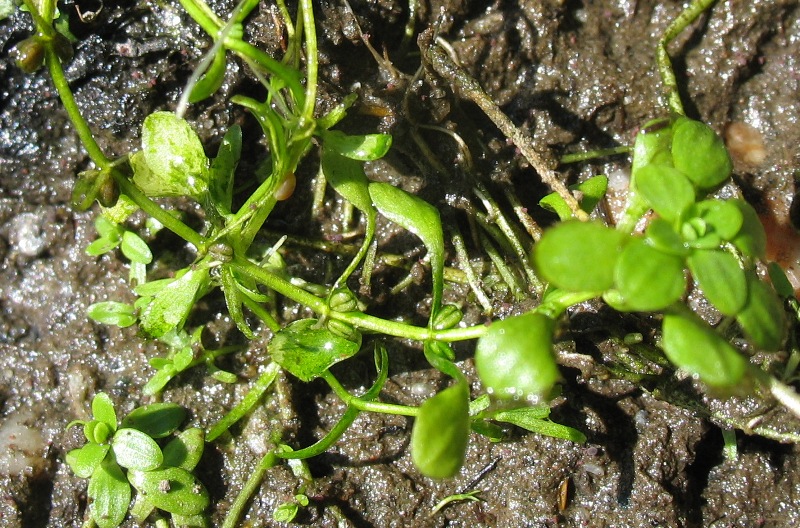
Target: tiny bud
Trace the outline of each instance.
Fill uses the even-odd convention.
[[[443,306],[436,315],[434,319],[433,325],[436,330],[443,330],[453,328],[462,320],[463,313],[456,305],[448,304]]]
[[[18,43],[11,51],[11,55],[14,59],[18,67],[26,73],[32,73],[39,69],[44,64],[45,50],[45,46],[40,37],[32,36]]]
[[[332,310],[339,312],[350,312],[358,309],[358,302],[353,292],[345,288],[340,288],[331,295],[329,305]]]

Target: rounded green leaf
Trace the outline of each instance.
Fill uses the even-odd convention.
[[[555,323],[550,317],[536,313],[528,313],[493,323],[478,341],[475,354],[475,363],[480,379],[489,392],[501,397],[524,398],[537,397],[548,393],[560,376],[553,352],[552,335]]]
[[[154,337],[161,337],[169,331],[175,329],[181,329],[195,303],[196,299],[203,295],[211,283],[208,267],[189,270],[179,278],[170,282],[162,288],[158,292],[142,312],[140,322],[142,329]]]
[[[387,153],[392,143],[392,136],[387,134],[347,135],[339,131],[323,131],[322,136],[324,148],[330,150],[350,159],[363,161],[379,159]]]
[[[131,157],[131,165],[134,170],[133,182],[148,196],[187,196],[199,199],[207,191],[209,174],[209,161],[205,154],[199,138],[186,121],[169,112],[156,112],[145,118],[142,129],[142,151]]]
[[[96,467],[88,486],[87,492],[92,502],[90,508],[92,520],[101,528],[115,528],[121,524],[125,517],[129,507],[131,498],[131,488],[120,467],[109,457]]]
[[[118,464],[123,467],[144,471],[149,471],[158,467],[163,463],[163,455],[161,450],[157,443],[148,435],[136,429],[122,428],[115,433],[112,442],[112,449]]]
[[[454,476],[462,466],[469,436],[469,390],[466,382],[460,382],[428,399],[421,405],[415,421],[411,439],[411,448],[412,458],[417,468],[425,475],[432,478],[446,478]]]
[[[742,216],[742,225],[739,231],[731,241],[744,255],[756,258],[764,258],[766,251],[766,234],[763,226],[759,219],[757,214],[751,205],[743,200],[737,199],[726,202],[738,208]]]
[[[680,118],[673,127],[672,150],[673,163],[676,169],[681,170],[699,189],[706,190],[716,187],[725,181],[730,175],[732,168],[732,163],[727,150],[721,138],[708,126],[701,122],[685,118]]]
[[[149,265],[153,257],[150,249],[146,242],[140,237],[134,233],[129,231],[125,231],[122,236],[122,240],[120,248],[123,254],[131,261]]]
[[[644,239],[636,238],[631,240],[621,253],[615,269],[615,286],[621,298],[624,309],[631,311],[654,311],[666,308],[682,297],[686,288],[686,280],[683,267],[683,260],[679,257],[659,250],[647,244]]]
[[[159,402],[139,407],[135,409],[124,418],[122,422],[122,427],[136,429],[153,438],[163,438],[175,431],[186,418],[186,410],[179,405],[173,403],[163,402]]]
[[[113,325],[123,328],[133,325],[137,320],[136,311],[134,307],[128,304],[114,301],[105,301],[90,305],[87,310],[87,316],[91,319],[102,324]]]
[[[617,259],[625,241],[625,234],[595,222],[580,222],[576,220],[563,222],[548,230],[534,248],[534,261],[542,277],[558,288],[570,291],[602,292],[612,287],[614,279],[614,270]]]
[[[97,443],[105,443],[114,432],[115,429],[113,429],[107,424],[97,420],[93,420],[84,424],[84,435],[90,442]]]
[[[642,197],[655,212],[668,221],[675,221],[695,202],[695,193],[691,182],[681,171],[668,166],[651,164],[641,168],[637,175],[635,191]]]
[[[309,381],[318,377],[331,366],[356,354],[360,348],[361,343],[360,334],[356,334],[358,340],[352,341],[335,334],[325,327],[319,327],[317,319],[306,319],[291,323],[282,329],[273,337],[268,346],[269,351],[274,361],[284,369],[303,381]]]
[[[746,335],[758,348],[768,351],[775,351],[780,349],[786,337],[786,316],[781,300],[770,286],[761,280],[753,273],[747,273],[748,291],[748,301],[744,308],[736,317],[739,324]]]
[[[689,257],[687,261],[689,269],[706,297],[723,315],[735,316],[745,305],[748,295],[748,289],[744,271],[734,256],[721,250],[710,249],[712,250],[696,250]]]
[[[100,392],[94,396],[91,404],[93,417],[96,420],[107,424],[111,431],[115,431],[117,427],[117,418],[111,398],[106,393]]]
[[[192,471],[199,462],[202,456],[204,448],[204,431],[199,428],[190,428],[180,434],[166,445],[163,450],[163,465],[168,466],[180,467],[188,471]]]
[[[747,361],[737,350],[694,314],[669,314],[664,316],[662,346],[667,357],[680,368],[697,375],[707,384],[718,387],[730,387],[739,383],[745,372]]]
[[[726,241],[731,240],[740,232],[743,224],[743,215],[738,206],[732,201],[726,201],[715,199],[699,201],[690,213],[693,216],[703,219],[708,230],[719,236],[719,238]]]
[[[80,448],[69,451],[66,455],[66,461],[75,475],[81,478],[87,478],[91,477],[94,471],[103,460],[111,446],[107,444],[103,445],[91,442]]]
[[[632,169],[632,180],[635,186],[638,175],[638,171],[645,166],[652,164],[667,165],[671,164],[671,156],[670,151],[673,131],[671,118],[660,118],[646,123],[636,137],[634,145]]]
[[[139,471],[133,470],[128,473],[129,482],[156,507],[172,514],[186,516],[199,514],[205,510],[209,504],[208,492],[201,482],[191,473],[181,467],[169,467],[150,471]]]
[[[661,218],[655,218],[648,224],[645,234],[645,239],[648,244],[662,252],[681,257],[685,257],[690,253],[690,249],[685,243],[683,239],[675,230],[669,222]]]

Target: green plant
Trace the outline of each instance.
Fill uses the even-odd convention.
[[[173,435],[185,418],[185,410],[178,405],[167,403],[156,403],[134,409],[119,424],[110,396],[99,392],[92,401],[93,420],[87,421],[75,420],[68,427],[81,425],[87,442],[83,447],[67,452],[66,461],[77,476],[89,479],[88,493],[91,503],[89,515],[92,521],[101,528],[112,528],[120,525],[129,511],[141,522],[157,509],[169,513],[177,526],[206,526],[206,520],[203,513],[209,505],[209,496],[204,486],[192,473],[201,458],[204,447],[204,435],[202,429],[192,428]],[[157,441],[172,437],[162,448]],[[135,504],[129,505],[135,490]]]
[[[553,168],[549,154],[540,152],[436,42],[422,40],[423,56],[432,68],[479,105],[518,146],[554,192],[542,200],[542,206],[557,213],[562,222],[542,233],[519,206],[514,210],[531,238],[527,241],[479,182],[473,190],[487,212],[470,217],[481,230],[476,238],[492,262],[499,280],[518,300],[536,293],[541,302],[529,312],[487,325],[462,326],[462,308],[445,302],[446,240],[440,210],[420,198],[394,186],[367,180],[363,163],[384,157],[393,142],[387,134],[350,135],[334,128],[344,120],[356,97],[347,95],[324,116],[316,110],[317,45],[311,0],[300,0],[294,21],[282,1],[278,2],[288,37],[285,56],[279,61],[245,41],[242,23],[259,2],[242,0],[225,21],[200,0],[180,0],[186,11],[214,41],[189,83],[176,112],[154,112],[142,122],[141,149],[114,161],[107,158],[95,141],[63,75],[62,62],[68,60],[61,35],[54,28],[54,2],[24,0],[36,24],[36,35],[19,52],[20,61],[46,64],[65,107],[95,167],[81,174],[73,196],[76,207],[86,209],[96,201],[104,208],[96,223],[99,238],[86,250],[93,256],[119,248],[131,262],[134,304],[105,301],[92,306],[88,315],[98,321],[124,327],[133,325],[170,348],[166,356],[149,360],[156,372],[142,390],[155,395],[185,370],[204,363],[218,381],[235,382],[235,374],[218,369],[214,361],[236,347],[204,350],[201,326],[191,320],[199,300],[220,289],[232,321],[245,337],[254,338],[256,324],[273,334],[266,350],[270,361],[242,401],[208,430],[207,441],[216,441],[253,408],[284,371],[303,383],[321,378],[347,407],[337,424],[315,444],[294,450],[284,445],[281,429],[271,432],[276,446],[264,456],[229,509],[224,526],[234,526],[269,469],[284,462],[292,466],[326,451],[364,411],[415,417],[411,441],[412,457],[421,474],[440,479],[455,475],[462,466],[471,430],[497,442],[508,434],[503,424],[580,443],[587,439],[580,431],[550,421],[549,400],[558,393],[560,376],[554,344],[570,307],[598,296],[620,312],[658,312],[663,314],[661,349],[668,360],[714,387],[731,390],[746,380],[766,385],[784,404],[800,414],[796,395],[782,382],[750,362],[729,340],[739,331],[755,346],[769,351],[783,346],[786,317],[776,293],[755,273],[764,253],[764,233],[752,208],[742,200],[722,201],[708,194],[730,177],[730,158],[710,127],[683,115],[665,52],[658,57],[673,116],[646,124],[633,147],[631,193],[623,220],[614,228],[587,219],[607,188],[602,176],[568,188]],[[93,520],[101,526],[116,526],[126,514],[132,486],[139,491],[133,513],[142,520],[154,507],[171,513],[179,525],[206,508],[208,496],[186,509],[176,487],[159,485],[165,480],[186,483],[202,449],[202,433],[185,431],[161,450],[146,427],[118,423],[108,397],[100,394],[93,403],[94,420],[82,424],[89,444],[67,456],[76,474],[89,478]],[[341,272],[325,284],[312,284],[290,276],[280,254],[281,241],[269,248],[256,240],[279,201],[291,198],[301,160],[316,147],[322,175],[334,191],[364,216],[364,237]],[[353,274],[360,269],[362,285],[368,285],[379,252],[374,241],[379,215],[420,239],[430,273],[430,310],[424,326],[373,316],[362,299],[351,290]],[[243,141],[239,126],[229,128],[213,158],[208,157],[199,137],[182,115],[187,105],[208,98],[220,87],[230,54],[238,55],[260,81],[265,95],[261,99],[236,94],[229,101],[246,109],[260,125],[266,145],[261,171],[238,190],[234,185]],[[372,333],[418,342],[428,363],[451,380],[449,385],[417,407],[387,403],[379,398],[389,372],[389,357],[382,343],[374,344],[375,378],[371,388],[354,395],[341,384],[330,368],[357,355]],[[137,209],[194,247],[194,261],[161,279],[149,279],[146,266],[155,258],[144,240],[124,225]],[[486,392],[474,395],[449,343],[476,338],[475,365]],[[690,277],[725,319],[716,329],[692,312],[684,303]],[[193,199],[206,222],[195,230],[156,199],[172,197]],[[287,324],[275,317],[274,298],[278,293],[316,314]],[[290,522],[307,501],[304,475],[301,487],[275,511],[275,519]],[[667,32],[660,49],[709,4],[696,1]],[[478,297],[482,287],[467,262],[463,273]],[[177,412],[168,404],[155,404],[138,413]],[[459,232],[452,228],[455,251],[466,254]],[[177,457],[178,439],[193,456]],[[184,417],[166,428],[169,436]]]

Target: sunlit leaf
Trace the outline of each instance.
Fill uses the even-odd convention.
[[[553,285],[561,289],[572,291],[602,292],[612,287],[614,280],[614,271],[617,259],[625,241],[625,234],[596,222],[567,221],[563,222],[548,230],[534,248],[534,260],[540,274]]]
[[[632,180],[635,184],[639,169],[651,164],[666,165],[671,165],[672,161],[670,152],[672,140],[672,120],[668,118],[660,118],[646,123],[636,137],[634,144],[632,169]]]
[[[108,453],[111,444],[101,444],[90,442],[80,448],[69,451],[66,455],[66,461],[75,475],[81,478],[89,478]]]
[[[188,471],[192,471],[198,464],[202,456],[204,448],[204,431],[199,428],[189,428],[181,433],[169,442],[163,449],[163,464],[167,466],[180,467]]]
[[[500,411],[492,414],[491,416],[494,420],[512,424],[532,432],[552,437],[565,439],[578,443],[584,443],[587,437],[581,432],[573,428],[552,422],[548,418],[550,412],[549,407],[541,406],[534,406]]]
[[[148,471],[159,467],[163,461],[163,456],[160,448],[153,439],[146,434],[136,429],[124,428],[120,428],[115,434],[112,441],[112,448],[116,459],[120,466],[143,471]]]
[[[122,236],[122,240],[120,248],[125,257],[134,262],[145,264],[149,264],[152,260],[153,256],[147,244],[144,240],[134,233],[129,231],[125,231]]]
[[[325,149],[335,152],[342,156],[355,160],[365,161],[378,159],[384,156],[388,151],[391,146],[392,140],[392,136],[388,134],[347,135],[339,131],[334,130],[321,133],[323,140]]]
[[[748,301],[744,308],[737,314],[736,318],[743,331],[758,348],[769,351],[775,351],[780,349],[786,336],[786,315],[781,301],[773,289],[766,283],[762,281],[753,273],[747,273]]]
[[[100,392],[93,397],[91,405],[93,418],[98,421],[104,423],[113,431],[115,431],[117,427],[117,418],[113,403],[110,397],[105,392]]]
[[[98,465],[93,473],[89,483],[87,492],[92,502],[90,508],[92,520],[101,528],[115,528],[121,524],[125,517],[128,510],[131,498],[131,491],[130,486],[121,469],[109,456],[102,463]]]
[[[560,376],[553,352],[552,336],[555,323],[550,317],[536,313],[528,313],[492,323],[485,334],[478,341],[475,354],[475,364],[482,383],[492,393],[500,397],[524,398],[541,396],[549,392]]]
[[[714,199],[700,201],[693,207],[689,214],[698,218],[702,218],[709,230],[714,232],[721,239],[726,241],[731,240],[739,233],[743,225],[743,214],[735,200],[726,201]]]
[[[165,402],[158,402],[136,408],[125,417],[122,422],[122,427],[131,428],[138,430],[153,438],[162,438],[174,432],[186,418],[186,410],[181,406],[173,403]]]
[[[615,270],[615,287],[622,299],[624,305],[616,307],[628,311],[656,311],[667,307],[682,297],[686,287],[686,280],[683,268],[683,260],[675,255],[663,252],[647,244],[644,239],[636,237],[632,239],[621,252]]]
[[[673,163],[675,168],[683,172],[699,189],[706,190],[715,188],[728,178],[732,169],[732,162],[722,139],[707,125],[701,122],[685,118],[679,118],[673,126],[672,151]]]
[[[459,382],[425,401],[420,407],[415,421],[411,439],[411,452],[414,463],[421,473],[432,478],[446,478],[454,476],[462,466],[469,436],[469,423],[468,408],[469,390],[466,382]]]
[[[128,304],[114,301],[105,301],[90,305],[87,310],[87,316],[91,319],[102,324],[113,325],[120,327],[128,327],[134,324],[137,320],[136,311],[134,307]]]
[[[207,190],[209,173],[209,161],[205,154],[199,138],[187,122],[170,112],[155,112],[145,118],[142,128],[142,151],[131,157],[131,164],[134,171],[133,181],[147,196],[189,196],[199,200]]]
[[[722,250],[696,250],[689,257],[687,261],[691,273],[706,297],[723,315],[735,316],[745,305],[748,295],[748,289],[744,271],[734,256]]]
[[[680,218],[684,211],[694,203],[695,195],[693,186],[683,173],[669,166],[650,164],[640,169],[637,176],[635,190],[648,204],[655,212],[668,221],[674,221]]]
[[[287,371],[303,381],[309,381],[319,376],[331,366],[356,354],[360,348],[360,333],[356,342],[339,336],[324,327],[319,327],[317,319],[306,319],[291,323],[282,329],[273,337],[268,346],[269,351],[274,361]]]
[[[198,298],[206,291],[210,284],[209,271],[206,267],[199,269],[191,269],[178,279],[171,282],[161,289],[144,310],[140,318],[140,324],[143,330],[154,337],[159,337],[171,330],[181,328]]]
[[[128,475],[129,480],[139,493],[146,495],[148,500],[156,507],[167,512],[179,515],[195,515],[201,513],[208,507],[210,502],[207,490],[195,476],[183,468],[177,467],[169,467],[150,471],[141,471],[131,470]]]
[[[738,351],[697,316],[691,313],[669,314],[664,316],[663,327],[662,346],[667,357],[680,368],[699,376],[701,380],[710,385],[720,387],[731,387],[740,382],[745,373],[747,362]]]
[[[583,182],[569,187],[569,189],[580,193],[581,198],[579,202],[581,209],[587,213],[591,213],[607,191],[608,177],[600,175],[590,178]],[[557,214],[562,221],[572,218],[573,214],[570,208],[561,196],[558,193],[554,192],[542,198],[539,202],[540,206]]]
[[[433,288],[432,295],[431,324],[440,308],[444,284],[443,280],[444,266],[444,241],[440,216],[437,209],[423,200],[387,183],[372,182],[369,186],[369,192],[375,206],[388,219],[414,234],[422,240],[428,251],[428,256],[431,263]]]

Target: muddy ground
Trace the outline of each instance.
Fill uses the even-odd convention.
[[[473,434],[465,466],[456,478],[436,483],[415,471],[407,449],[411,422],[401,417],[363,415],[329,453],[310,462],[316,480],[298,522],[311,526],[397,526],[784,527],[800,525],[800,460],[797,446],[739,433],[739,458],[723,458],[721,429],[701,412],[656,398],[631,382],[610,379],[600,363],[615,363],[622,351],[610,337],[619,330],[650,332],[655,322],[647,318],[615,319],[593,305],[573,315],[573,329],[562,345],[565,384],[552,417],[587,433],[585,446],[513,430],[509,440],[495,445]],[[80,445],[79,429],[64,431],[69,420],[87,417],[92,394],[105,390],[124,412],[144,402],[139,391],[151,371],[146,359],[164,352],[129,329],[106,328],[86,320],[86,306],[107,299],[129,300],[126,266],[118,256],[88,257],[82,250],[94,238],[93,211],[78,214],[69,207],[72,182],[89,164],[44,73],[24,76],[8,57],[9,48],[29,34],[27,15],[18,13],[0,24],[0,355],[0,526],[81,526],[86,508],[86,482],[75,477],[63,462],[65,452]],[[437,26],[466,68],[516,123],[554,154],[629,144],[641,124],[665,113],[653,64],[656,40],[683,5],[671,0],[519,1],[420,0],[414,30]],[[401,50],[409,5],[388,0],[342,2],[333,0],[316,3],[321,54],[321,106],[329,105],[354,90],[360,94],[362,115],[343,124],[353,130],[392,132],[396,144],[387,159],[370,167],[371,176],[413,188],[460,223],[459,204],[473,199],[456,151],[447,136],[426,130],[422,135],[445,170],[435,170],[410,138],[413,124],[440,124],[460,133],[473,150],[477,175],[494,190],[513,183],[520,200],[532,210],[545,189],[487,118],[428,71],[420,83],[408,85],[421,60],[413,39]],[[791,231],[782,230],[800,161],[800,8],[791,0],[722,1],[671,46],[688,113],[721,131],[731,122],[748,123],[763,136],[767,157],[759,163],[737,160],[736,183],[784,238],[774,240],[785,264],[797,263]],[[64,2],[77,43],[75,58],[66,70],[77,98],[104,149],[119,156],[137,147],[140,122],[150,111],[173,108],[191,68],[208,42],[174,1],[107,2],[95,17],[85,15],[102,4],[94,1]],[[208,446],[200,472],[215,501],[214,522],[219,524],[249,469],[269,445],[269,432],[279,422],[293,446],[307,445],[333,425],[344,408],[320,383],[302,384],[285,377],[278,397],[270,397],[228,444]],[[192,423],[205,427],[219,419],[246,391],[245,379],[256,377],[268,335],[225,363],[244,380],[235,386],[219,384],[200,372],[178,378],[163,395],[192,409]],[[298,193],[278,211],[270,229],[317,238],[342,232],[341,206],[329,195],[322,215],[310,218],[310,181],[316,171],[313,154],[303,168]],[[391,342],[391,378],[382,397],[414,405],[443,386],[443,379],[425,366],[417,349]],[[211,146],[234,121],[254,138],[259,132],[247,115],[220,99],[193,107],[190,117]],[[297,482],[287,468],[272,469],[249,509],[246,526],[272,526],[271,511],[293,495]],[[369,309],[384,316],[414,318],[425,286],[412,286],[400,303],[384,291],[403,276],[392,270],[378,270]],[[251,41],[277,54],[282,40],[271,3],[265,0],[247,28]],[[287,256],[294,274],[322,282],[327,268],[342,263],[326,254],[295,247]],[[208,323],[210,344],[242,343],[212,298],[197,318]],[[571,182],[599,173],[622,178],[629,161],[623,156],[567,170]],[[371,383],[371,357],[337,373],[352,389]],[[719,412],[738,417],[764,412],[757,401],[744,397],[727,406],[707,400]],[[254,82],[237,65],[224,86],[222,96],[253,89]],[[432,515],[431,508],[446,495],[480,489],[480,501],[455,503]],[[399,72],[378,66],[361,39],[356,22],[378,50],[385,49]],[[799,427],[784,414],[771,410],[765,421],[776,430],[796,432]],[[493,300],[499,316],[524,310],[497,292]],[[383,237],[393,251],[413,251],[413,239],[391,240],[387,230]],[[182,253],[168,236],[156,244],[162,253]],[[563,509],[559,507],[559,487],[569,478],[570,493]],[[470,345],[459,347],[464,369],[471,373]],[[412,116],[403,114],[402,98],[410,89]],[[217,12],[229,12],[233,2],[211,2]],[[448,296],[465,299],[464,288],[451,286]],[[286,305],[287,317],[299,311]],[[245,159],[244,170],[257,162]]]

